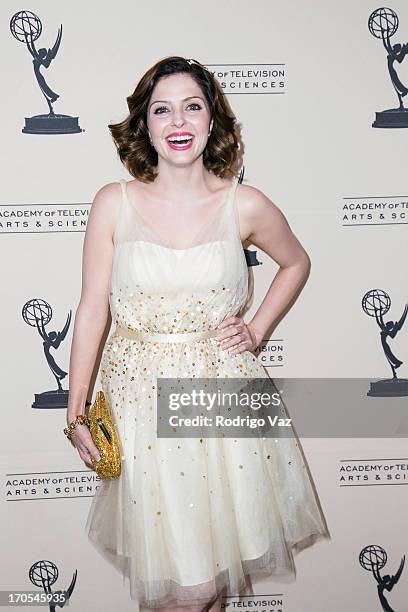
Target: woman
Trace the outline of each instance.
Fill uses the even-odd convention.
[[[92,205],[84,243],[82,296],[76,314],[70,364],[70,393],[66,422],[71,423],[84,409],[89,382],[110,307],[116,328],[105,345],[101,365],[101,383],[114,414],[123,450],[121,478],[103,482],[92,503],[86,527],[91,542],[130,580],[130,594],[143,607],[163,610],[220,610],[222,592],[237,594],[250,587],[253,578],[296,573],[292,555],[320,538],[329,537],[297,438],[163,438],[156,434],[155,394],[157,377],[269,378],[253,353],[296,297],[309,274],[310,260],[279,209],[258,189],[238,183],[239,152],[235,118],[216,79],[199,62],[171,56],[158,62],[144,75],[128,100],[129,116],[121,123],[109,126],[122,162],[135,179],[107,184],[98,191]],[[248,324],[240,316],[248,296],[248,274],[243,244],[255,244],[281,265],[258,311]],[[100,459],[85,424],[76,426],[71,437],[81,458],[90,467],[90,456]]]

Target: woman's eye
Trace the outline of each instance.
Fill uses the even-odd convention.
[[[163,112],[165,112],[169,109],[166,107],[162,106],[160,107],[156,107],[153,112],[153,114],[163,114]],[[197,103],[190,103],[187,108],[191,108],[194,110],[201,110],[202,106]]]

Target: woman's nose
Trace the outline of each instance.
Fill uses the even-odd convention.
[[[184,123],[184,117],[182,113],[180,112],[175,112],[173,115],[173,119],[172,123],[177,127],[181,127]]]

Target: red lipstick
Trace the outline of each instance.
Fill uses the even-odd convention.
[[[166,140],[171,148],[175,150],[185,150],[191,147],[194,136],[188,132],[173,132],[167,136]]]

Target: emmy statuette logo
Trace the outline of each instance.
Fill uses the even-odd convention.
[[[391,320],[384,322],[383,316],[389,311],[391,304],[391,300],[388,294],[384,291],[380,289],[372,289],[365,294],[362,300],[362,306],[363,310],[368,316],[375,317],[378,326],[380,330],[380,335],[382,347],[393,374],[392,378],[382,380],[371,383],[367,395],[378,397],[400,397],[408,395],[408,379],[402,379],[397,377],[396,370],[404,363],[394,355],[388,343],[389,338],[393,339],[402,328],[408,313],[408,304],[406,304],[403,313],[398,321]]]
[[[77,570],[74,571],[72,579],[68,589],[64,590],[52,591],[51,588],[57,580],[59,574],[57,566],[53,562],[46,560],[41,560],[34,563],[29,570],[29,578],[32,584],[43,589],[46,594],[53,600],[49,602],[49,608],[50,612],[55,612],[57,607],[63,607],[69,601],[75,586],[77,578]]]
[[[51,349],[58,349],[60,345],[66,337],[70,325],[71,319],[72,311],[70,310],[62,331],[47,331],[46,326],[52,319],[53,314],[51,306],[44,300],[40,299],[32,299],[25,303],[22,309],[22,317],[26,324],[36,328],[43,342],[43,350],[49,367],[57,383],[57,389],[43,392],[35,394],[35,400],[31,407],[43,409],[66,408],[67,404],[69,391],[62,388],[61,380],[67,376],[67,372],[59,367],[51,353]]]
[[[60,96],[49,87],[40,68],[48,69],[58,52],[62,37],[62,24],[59,28],[55,43],[51,49],[41,48],[37,50],[35,43],[42,33],[42,24],[39,18],[33,13],[29,11],[19,11],[13,15],[10,21],[10,30],[15,39],[25,44],[32,58],[34,73],[39,87],[46,100],[49,110],[48,114],[43,114],[25,118],[25,125],[21,132],[32,134],[46,134],[44,135],[78,133],[83,131],[79,126],[77,117],[54,113],[53,105]]]
[[[375,545],[368,545],[362,549],[359,555],[359,561],[361,566],[366,570],[371,572],[377,583],[377,590],[379,599],[384,612],[395,612],[388,602],[384,594],[384,590],[390,592],[399,580],[405,563],[405,554],[401,560],[400,565],[395,575],[390,575],[386,574],[381,577],[380,570],[386,565],[387,559],[387,553],[381,546]]]
[[[408,43],[403,44],[399,43],[391,44],[390,39],[398,30],[399,22],[397,14],[390,8],[383,7],[377,9],[371,13],[368,22],[368,28],[371,34],[376,38],[381,39],[387,54],[387,63],[389,75],[393,86],[398,98],[399,104],[398,108],[393,108],[377,112],[375,121],[372,124],[373,127],[384,128],[404,128],[408,127],[408,110],[404,107],[402,98],[408,93],[408,88],[403,84],[398,75],[396,63],[401,64],[408,53]]]

